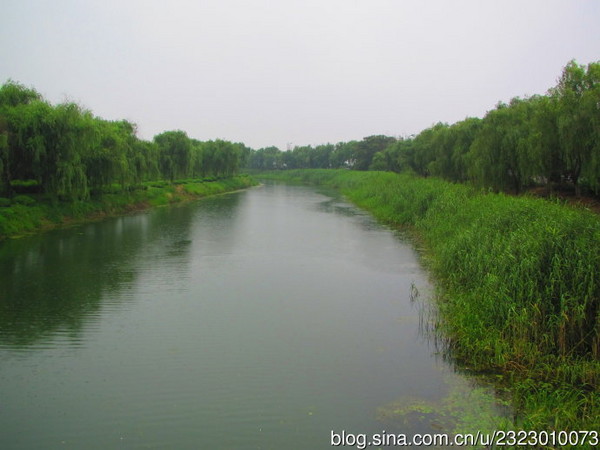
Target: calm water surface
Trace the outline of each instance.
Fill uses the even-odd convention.
[[[247,448],[280,449],[329,448],[331,431],[359,433],[404,432],[437,432],[450,425],[441,418],[410,421],[393,416],[405,405],[430,405],[448,409],[452,396],[467,397],[481,389],[457,375],[435,355],[433,346],[419,333],[419,302],[410,301],[411,285],[426,292],[428,283],[409,244],[347,203],[304,187],[270,185],[171,208],[164,208],[0,244],[0,448],[18,449],[89,448]]]

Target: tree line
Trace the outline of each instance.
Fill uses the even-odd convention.
[[[125,120],[109,121],[96,117],[89,111],[74,103],[50,104],[35,90],[10,80],[0,87],[0,196],[13,196],[15,185],[26,180],[36,191],[64,200],[83,200],[118,182],[123,189],[133,187],[145,181],[165,180],[172,181],[183,178],[225,177],[233,175],[243,166],[249,150],[245,145],[222,140],[200,141],[191,138],[183,131],[166,131],[147,141],[137,138],[135,125]]]
[[[220,140],[202,142],[191,138],[183,131],[166,131],[147,141],[137,138],[135,125],[127,121],[110,121],[99,118],[75,103],[51,105],[36,91],[10,80],[0,87],[0,196],[12,196],[17,180],[30,180],[39,191],[61,199],[84,199],[117,182],[124,188],[146,181],[230,176],[243,167],[262,170],[306,168],[347,168],[357,170],[411,171],[422,176],[435,176],[456,182],[469,182],[498,191],[519,192],[531,186],[572,186],[578,195],[584,189],[600,195],[600,61],[583,66],[571,61],[565,66],[556,86],[546,94],[523,98],[515,97],[507,103],[500,102],[482,118],[468,118],[454,124],[438,123],[411,137],[369,136],[361,140],[314,146],[297,146],[287,152],[271,146],[254,151],[243,144]]]
[[[411,171],[423,176],[435,176],[456,182],[470,182],[498,191],[518,193],[531,186],[570,186],[579,194],[584,189],[600,195],[600,61],[583,66],[571,61],[565,66],[556,86],[550,89],[546,95],[536,95],[525,98],[515,97],[507,103],[499,103],[482,118],[468,118],[454,124],[438,123],[411,137],[369,136],[362,140],[315,146],[297,147],[284,153],[274,146],[250,152],[248,160],[249,167],[258,169],[333,168],[347,167],[357,170]]]

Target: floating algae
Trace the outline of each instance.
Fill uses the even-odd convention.
[[[407,433],[411,430],[426,430],[430,432],[441,432],[449,434],[464,433],[491,432],[495,430],[511,428],[510,413],[508,402],[499,398],[491,382],[481,377],[472,377],[464,378],[451,373],[444,375],[444,380],[448,387],[447,395],[438,400],[431,400],[407,396],[377,408],[376,419],[383,423],[389,428],[396,429]]]
[[[405,397],[378,408],[376,414],[376,419],[389,426],[398,427],[404,430],[409,429],[427,427],[440,431],[450,430],[454,428],[454,424],[451,417],[447,416],[440,403],[414,397]]]

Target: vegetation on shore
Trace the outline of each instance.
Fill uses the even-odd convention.
[[[165,181],[147,182],[133,188],[123,190],[120,185],[107,186],[99,196],[83,201],[57,201],[40,194],[16,195],[11,200],[5,199],[0,205],[0,240],[42,230],[124,213],[155,206],[161,206],[250,187],[257,183],[248,175],[240,175],[221,179],[214,178],[182,180],[172,183]]]
[[[135,124],[125,120],[111,121],[94,116],[91,112],[74,103],[51,105],[36,90],[11,81],[0,86],[0,197],[11,199],[27,184],[28,192],[36,192],[56,200],[74,202],[96,198],[116,183],[124,190],[130,190],[147,181],[216,177],[220,178],[234,176],[245,163],[245,158],[249,150],[244,144],[221,140],[201,141],[189,137],[183,130],[161,132],[150,142],[137,137]]]
[[[236,176],[250,150],[243,144],[221,140],[201,141],[189,137],[183,130],[161,132],[151,142],[137,138],[135,125],[125,120],[109,121],[95,116],[89,111],[74,103],[50,104],[34,89],[10,80],[0,86],[0,239],[72,222],[77,222],[151,206],[177,202],[183,199],[209,195],[251,186],[253,182],[248,176]]]
[[[435,277],[438,288],[438,314],[435,325],[451,357],[461,365],[475,370],[501,373],[513,392],[519,415],[519,425],[528,430],[590,430],[600,428],[600,307],[600,218],[589,211],[542,199],[495,194],[433,178],[421,178],[405,174],[340,170],[293,170],[260,174],[266,177],[334,187],[386,224],[414,231],[424,248],[423,258]]]
[[[369,136],[360,141],[297,147],[284,152],[273,146],[252,151],[243,144],[220,140],[201,142],[179,130],[162,132],[151,141],[139,140],[132,122],[102,120],[73,102],[50,106],[37,91],[9,81],[0,87],[0,239],[66,223],[238,189],[253,184],[249,177],[235,177],[241,167],[258,170],[283,169],[268,176],[333,186],[386,224],[412,229],[425,247],[424,259],[440,284],[437,328],[454,360],[477,370],[502,373],[514,393],[523,429],[585,430],[600,429],[600,220],[597,215],[552,201],[499,194],[524,192],[531,188],[571,190],[576,194],[600,195],[600,61],[581,66],[571,60],[548,95],[517,98],[499,104],[482,118],[469,118],[451,125],[439,123],[411,137]],[[356,169],[296,171],[291,169],[343,168]],[[206,182],[175,182],[187,178]]]
[[[248,168],[260,170],[310,168],[351,168],[355,170],[383,170],[397,172],[411,171],[422,176],[434,176],[454,182],[466,182],[498,192],[520,193],[534,187],[550,191],[557,190],[589,195],[600,195],[600,62],[593,62],[584,67],[572,61],[565,66],[556,86],[549,89],[547,95],[536,95],[523,98],[515,97],[507,103],[500,102],[482,118],[469,117],[454,124],[438,123],[415,135],[400,137],[379,135],[366,137],[362,140],[312,146],[301,146],[285,151],[272,147],[251,151],[248,157]]]

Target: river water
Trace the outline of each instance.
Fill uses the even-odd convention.
[[[269,184],[258,188],[0,243],[0,448],[16,449],[91,448],[232,448],[279,449],[330,448],[331,432],[353,434],[451,432],[472,416],[473,426],[481,429],[481,417],[497,417],[498,411],[483,385],[456,373],[436,352],[436,348],[421,332],[422,311],[430,285],[409,243],[342,199],[305,187]],[[417,290],[422,294],[416,302],[410,298]]]

